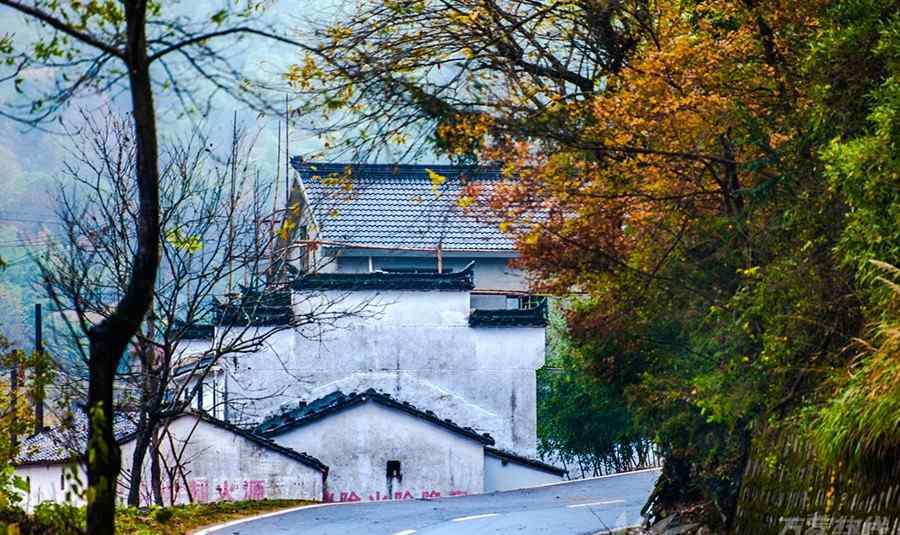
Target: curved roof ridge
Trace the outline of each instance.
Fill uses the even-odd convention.
[[[423,410],[408,402],[399,400],[386,393],[370,388],[364,391],[345,394],[339,390],[287,412],[269,417],[256,427],[255,433],[268,437],[280,434],[325,417],[350,407],[372,401],[388,407],[397,409],[489,446],[496,443],[489,433],[479,433],[470,427],[458,424],[449,419],[442,419],[430,410]]]

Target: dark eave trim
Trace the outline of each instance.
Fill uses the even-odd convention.
[[[563,469],[538,460],[525,457],[503,450],[491,447],[485,447],[485,453],[494,457],[530,467],[562,477],[566,475],[567,471]]]
[[[442,427],[450,431],[475,440],[485,445],[489,446],[495,443],[494,439],[487,433],[481,434],[471,428],[461,426],[448,419],[440,419],[432,411],[420,409],[406,402],[397,401],[385,394],[370,389],[362,393],[353,393],[346,395],[343,399],[306,416],[296,419],[287,419],[282,423],[268,426],[265,421],[258,426],[259,433],[265,437],[278,435],[346,409],[372,401],[387,407],[397,409]],[[286,418],[287,414],[268,419],[269,421]]]
[[[261,447],[281,454],[327,474],[330,468],[316,458],[305,452],[300,452],[278,444],[266,437],[241,428],[231,423],[220,420],[205,412],[193,410],[186,410],[180,413],[164,415],[163,419],[174,420],[186,416],[193,416],[211,425],[238,435],[256,444]],[[138,433],[134,432],[119,439],[120,445],[136,438]]]
[[[471,310],[468,321],[470,327],[546,327],[547,323],[547,308],[546,299],[538,306],[524,310],[490,309],[475,309]]]
[[[474,288],[473,262],[458,272],[441,274],[431,273],[386,273],[382,272],[364,273],[323,273],[307,274],[302,276],[293,282],[293,289],[298,290],[399,290],[426,291],[468,291]]]

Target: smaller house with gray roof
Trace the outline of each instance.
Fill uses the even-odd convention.
[[[472,494],[536,484],[561,481],[564,471],[541,462],[493,449],[494,439],[490,436],[386,394],[370,389],[363,392],[346,394],[338,391],[265,420],[257,427],[256,432],[288,447],[309,449],[330,466],[329,488],[325,496],[326,501],[349,502],[431,498]]]
[[[165,418],[161,443],[162,495],[164,505],[239,500],[292,499],[323,500],[329,468],[318,459],[200,412],[185,412]],[[79,410],[65,426],[47,429],[24,440],[14,464],[17,474],[26,480],[29,486],[24,505],[28,510],[45,501],[83,505],[83,492],[86,479],[84,454],[87,438],[87,417]],[[130,468],[135,445],[135,426],[125,414],[119,414],[113,430],[121,448],[123,469],[118,484],[121,501],[125,500],[129,488]],[[149,481],[149,456],[145,463],[140,492],[141,503],[146,506],[154,502]]]

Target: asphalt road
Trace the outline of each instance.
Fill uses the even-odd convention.
[[[207,533],[219,535],[294,535],[305,534],[328,535],[425,535],[512,534],[571,535],[605,533],[613,529],[639,524],[639,512],[660,472],[653,470],[520,490],[461,497],[389,502],[363,502],[310,507],[234,525],[227,525]]]

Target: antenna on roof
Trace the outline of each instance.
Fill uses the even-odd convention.
[[[275,171],[274,182],[273,208],[270,220],[270,230],[269,237],[270,241],[269,262],[269,279],[274,277],[275,252],[276,244],[275,225],[278,209],[277,205],[279,196],[280,169],[281,145],[281,120],[279,119],[277,125],[276,167]]]
[[[238,138],[236,120],[237,122],[237,110],[235,109],[233,115],[232,135],[231,144],[231,155],[229,201],[228,235],[229,243],[233,243],[234,239],[234,226],[233,215],[235,211],[235,192],[237,164],[237,148]],[[232,259],[229,255],[227,285],[227,293],[232,294],[232,280],[233,268]]]
[[[285,93],[285,205],[289,204],[290,200],[290,165],[289,142],[289,126],[290,114],[288,102],[288,95]]]

